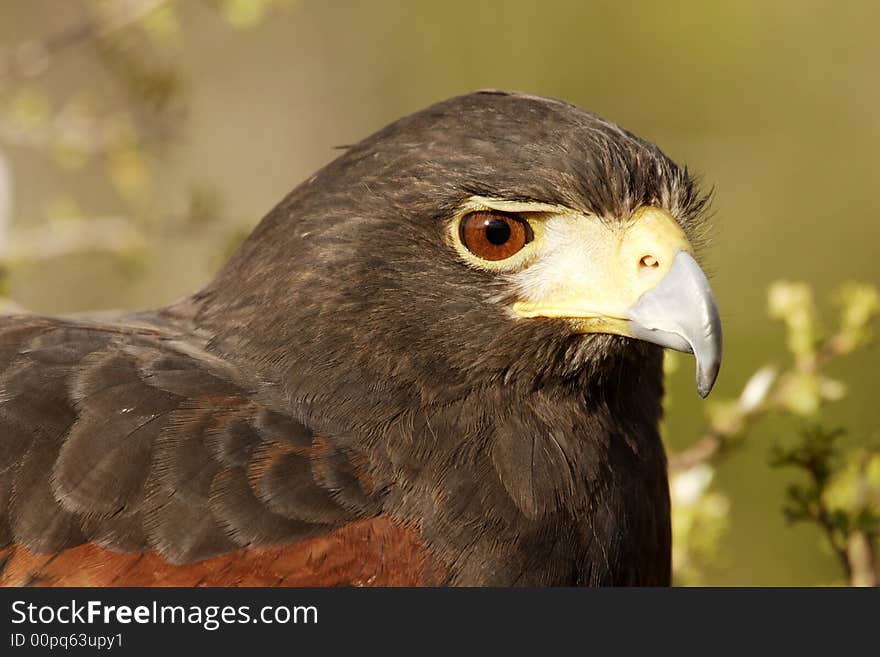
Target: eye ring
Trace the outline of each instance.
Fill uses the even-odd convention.
[[[534,239],[534,232],[529,222],[515,215],[501,212],[480,210],[467,214],[460,220],[458,234],[461,244],[473,255],[483,260],[494,262],[504,260],[513,256]]]

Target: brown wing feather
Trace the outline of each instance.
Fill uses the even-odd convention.
[[[174,327],[145,325],[141,315],[137,324],[77,322],[27,317],[3,319],[0,329],[0,584],[99,584],[300,584],[417,583],[424,580],[425,558],[417,533],[377,517],[381,507],[362,462],[326,436],[318,436],[271,401],[271,395],[226,363],[201,350],[197,340]]]
[[[437,583],[443,579],[424,548],[417,530],[403,527],[384,516],[348,524],[325,535],[289,545],[238,550],[191,564],[173,565],[156,552],[140,554],[111,552],[93,545],[83,545],[52,555],[37,555],[17,545],[0,550],[0,585],[5,586],[414,586]]]

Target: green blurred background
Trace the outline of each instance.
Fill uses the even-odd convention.
[[[880,152],[879,4],[860,2],[417,2],[219,1],[137,2],[125,27],[113,23],[114,3],[56,0],[0,3],[0,163],[12,193],[0,194],[0,247],[10,254],[6,280],[10,299],[31,311],[58,314],[105,308],[138,308],[165,304],[205,283],[234,244],[290,189],[335,156],[334,146],[354,142],[402,115],[449,96],[491,86],[564,98],[585,107],[660,145],[669,155],[700,173],[707,187],[715,187],[715,230],[704,254],[725,323],[725,359],[715,396],[735,396],[751,373],[766,362],[785,362],[782,329],[766,315],[766,288],[776,278],[812,283],[821,299],[845,280],[879,280],[877,162]],[[781,511],[784,486],[794,475],[767,467],[768,449],[795,428],[791,419],[770,417],[751,431],[744,447],[719,467],[716,484],[731,498],[730,527],[718,559],[705,573],[704,582],[718,585],[821,584],[842,581],[840,569],[814,526],[787,526]],[[825,410],[826,424],[846,427],[851,445],[865,440],[880,428],[875,377],[880,357],[876,349],[835,365],[830,374],[849,383],[849,396]],[[693,362],[687,358],[670,379],[667,430],[674,449],[693,443],[704,428],[703,405],[693,390]],[[35,252],[57,235],[86,239],[90,229],[105,248],[60,247],[52,258]],[[90,34],[75,34],[77,25],[106,26]],[[61,33],[71,43],[45,41]]]

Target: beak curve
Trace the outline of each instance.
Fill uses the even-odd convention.
[[[711,390],[719,373],[722,355],[722,329],[717,306],[707,278],[692,256],[685,251],[679,251],[675,256],[671,268],[656,286],[645,292],[627,312],[628,328],[633,337],[662,346],[693,354],[696,358],[696,387],[701,397],[705,398]]]

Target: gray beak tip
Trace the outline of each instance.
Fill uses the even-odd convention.
[[[705,399],[711,391],[717,378],[720,368],[720,361],[715,361],[709,370],[704,371],[698,366],[696,381],[697,390],[700,397]]]

